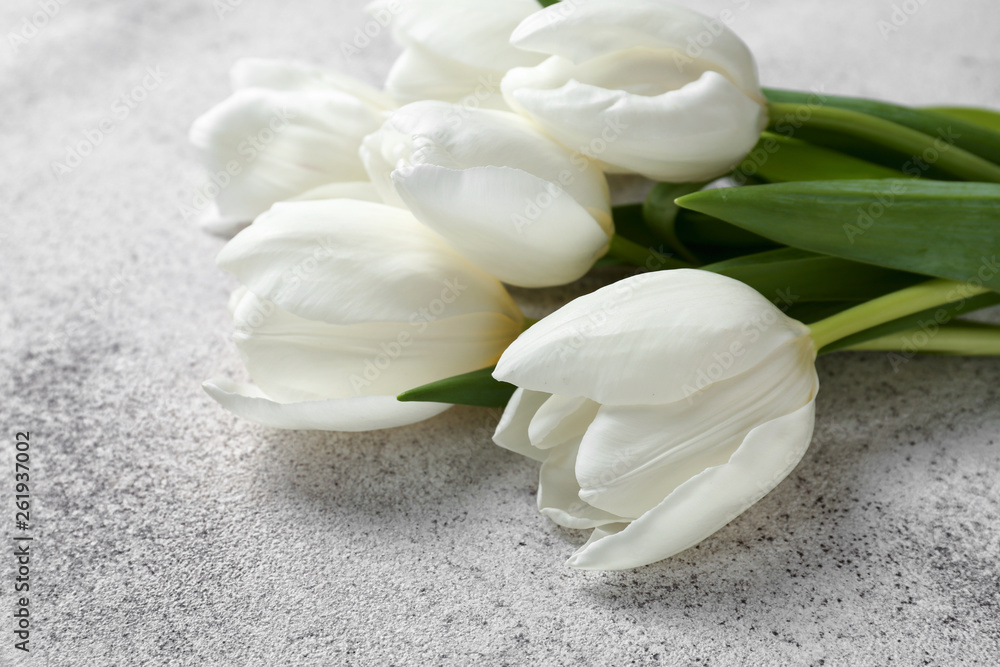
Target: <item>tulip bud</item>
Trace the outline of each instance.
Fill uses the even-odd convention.
[[[385,112],[395,106],[391,99],[376,90],[349,77],[301,63],[245,58],[234,65],[231,75],[234,93],[196,120],[189,135],[209,171],[226,177],[214,190],[214,208],[209,210],[205,223],[209,230],[231,235],[276,203],[329,183],[368,180],[357,151],[363,137],[381,126]]]
[[[225,408],[244,418],[277,428],[358,431],[411,424],[442,412],[448,405],[436,403],[402,403],[394,398],[407,389],[492,365],[523,327],[523,316],[500,283],[467,261],[404,210],[370,202],[338,199],[279,203],[230,241],[219,255],[218,263],[246,285],[234,294],[230,306],[236,326],[235,341],[255,386],[216,378],[205,383],[205,390]]]
[[[529,17],[514,31],[511,40],[516,47],[552,56],[535,67],[511,69],[501,84],[508,106],[536,122],[543,130],[565,146],[600,160],[609,173],[637,173],[659,181],[696,182],[709,180],[730,170],[753,148],[767,122],[766,104],[759,86],[755,62],[747,46],[721,22],[682,7],[655,0],[575,0],[571,3],[557,3]]]
[[[459,103],[468,108],[507,108],[500,92],[500,82],[505,72],[514,67],[534,65],[542,61],[542,56],[517,49],[509,43],[512,31],[524,19],[540,8],[536,0],[504,0],[500,2],[484,2],[480,0],[377,0],[368,6],[368,11],[392,25],[396,40],[405,48],[388,73],[385,89],[401,104],[428,99]]]
[[[564,284],[580,278],[607,249],[613,231],[607,182],[602,172],[589,160],[558,145],[516,114],[491,110],[469,110],[442,102],[426,101],[408,105],[393,113],[379,131],[365,138],[360,152],[376,188],[387,202],[408,207],[419,220],[439,234],[471,261],[506,283],[528,288]]]
[[[674,270],[638,275],[577,299],[525,331],[503,354],[493,376],[518,386],[493,437],[499,445],[542,461],[538,497],[539,509],[561,526],[594,529],[591,539],[570,558],[569,565],[585,569],[620,569],[636,567],[669,557],[702,541],[752,505],[788,475],[806,451],[812,434],[818,380],[814,365],[816,351],[808,327],[784,314],[752,288],[724,276],[696,270]]]

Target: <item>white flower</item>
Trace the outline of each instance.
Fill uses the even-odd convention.
[[[715,532],[771,490],[794,468],[806,450],[812,434],[818,380],[814,365],[816,352],[807,326],[784,315],[752,288],[729,278],[698,270],[672,270],[635,276],[573,301],[522,334],[502,356],[493,376],[518,386],[493,439],[502,446],[542,461],[538,498],[540,510],[558,524],[577,529],[594,528],[591,539],[570,558],[569,565],[585,569],[625,569],[651,563],[687,549]]]
[[[755,62],[747,46],[721,22],[660,0],[575,0],[570,3],[557,3],[527,18],[512,34],[513,45],[552,56],[536,67],[512,69],[502,81],[502,91],[510,107],[528,117],[565,146],[601,160],[608,172],[634,172],[660,181],[685,182],[707,181],[731,169],[753,148],[767,122],[766,105],[759,86]]]
[[[398,402],[395,397],[407,389],[492,365],[523,327],[523,316],[499,282],[462,258],[406,211],[381,204],[343,199],[328,200],[279,203],[230,241],[220,254],[217,263],[246,285],[234,293],[230,306],[236,324],[235,342],[255,385],[241,384],[223,378],[206,381],[205,390],[225,408],[247,419],[278,428],[359,431],[411,424],[442,412],[448,404]]]
[[[387,202],[407,206],[419,220],[445,238],[458,251],[485,270],[508,284],[531,287],[565,284],[581,277],[608,248],[613,231],[607,182],[602,172],[586,157],[572,153],[543,135],[529,122],[513,113],[490,110],[470,110],[442,102],[428,101],[409,104],[392,114],[380,131],[364,139],[361,154],[376,188]]]
[[[221,233],[233,233],[269,208],[275,202],[291,198],[313,188],[336,182],[368,180],[357,151],[364,136],[378,129],[394,102],[384,94],[349,77],[298,62],[243,58],[235,64],[230,75],[235,93],[197,119],[191,128],[190,139],[200,153],[213,184],[214,208],[207,211],[206,227]]]
[[[369,181],[353,181],[332,183],[317,187],[290,198],[285,201],[309,201],[331,199],[350,199],[375,203],[384,203],[375,186]]]
[[[496,2],[481,0],[378,0],[367,7],[375,16],[389,16],[396,40],[405,48],[388,73],[385,89],[402,104],[427,99],[460,102],[473,107],[506,108],[500,90],[500,81],[506,71],[514,67],[534,65],[542,61],[542,56],[517,49],[509,43],[511,33],[520,22],[541,7],[536,0],[504,0]]]

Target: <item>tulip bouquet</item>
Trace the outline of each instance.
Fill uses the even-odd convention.
[[[211,379],[204,387],[223,407],[242,417],[277,428],[359,431],[413,424],[457,404],[505,408],[494,438],[497,444],[541,462],[538,502],[541,512],[562,526],[593,531],[568,564],[583,569],[627,569],[667,558],[711,535],[775,487],[799,463],[811,440],[818,389],[816,355],[841,350],[884,350],[900,361],[919,353],[1000,355],[1000,327],[960,317],[1000,301],[1000,113],[970,108],[919,109],[822,93],[762,89],[750,49],[722,22],[660,0],[499,0],[377,0],[369,8],[404,47],[381,91],[331,71],[300,63],[247,58],[232,68],[233,94],[195,122],[190,136],[211,172],[228,175],[204,221],[211,231],[234,236],[217,260],[243,284],[230,299],[237,345],[253,384]],[[504,285],[542,289],[575,281],[596,266],[605,278],[627,275],[537,321],[526,319]],[[611,206],[617,173],[646,179],[648,196],[639,203]]]

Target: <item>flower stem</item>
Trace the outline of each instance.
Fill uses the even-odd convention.
[[[845,349],[859,351],[891,351],[909,353],[950,354],[974,356],[1000,356],[1000,326],[973,322],[961,322],[942,326],[934,330],[916,329],[889,335],[854,345]]]
[[[937,154],[935,166],[956,177],[969,181],[1000,183],[1000,166],[951,144],[944,147],[935,146],[943,140],[893,122],[863,113],[836,107],[779,102],[770,102],[768,107],[772,125],[788,120],[792,125],[830,131],[855,137],[870,143],[909,155],[919,156],[929,150]]]
[[[810,325],[813,339],[817,350],[848,336],[909,315],[988,292],[990,288],[950,280],[936,279],[894,292],[856,306]]]
[[[684,268],[694,268],[694,265],[645,247],[637,243],[615,234],[611,239],[610,245],[607,256],[616,258],[634,266],[641,267],[651,270],[658,270]]]

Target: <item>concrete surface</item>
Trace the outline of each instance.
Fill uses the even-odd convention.
[[[823,358],[817,428],[811,450],[794,474],[767,498],[700,546],[663,564],[621,573],[582,573],[562,566],[584,535],[558,529],[535,511],[536,465],[491,445],[495,414],[462,407],[414,428],[357,435],[275,431],[239,421],[217,407],[198,385],[219,372],[240,373],[224,303],[233,284],[212,262],[223,242],[203,234],[178,211],[203,178],[184,137],[192,119],[225,94],[227,68],[239,55],[290,56],[330,64],[377,84],[395,51],[385,33],[348,64],[338,48],[365,22],[358,2],[336,1],[145,0],[129,3],[65,0],[43,28],[15,52],[8,37],[45,3],[16,0],[0,8],[5,40],[0,61],[3,213],[0,223],[0,507],[0,662],[4,665],[967,665],[996,665],[1000,654],[1000,382],[1000,360],[918,359],[894,370],[880,354]],[[732,10],[734,27],[756,51],[765,84],[871,95],[908,103],[1000,105],[999,6],[991,0],[896,0],[898,31],[878,30],[894,11],[889,0],[715,0],[685,3],[711,13]],[[14,432],[31,433],[31,653],[13,650]],[[117,99],[142,84],[150,67],[164,75],[73,171],[56,177],[51,166],[111,114]],[[581,284],[541,297],[519,293],[533,315],[593,285]]]

